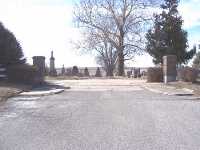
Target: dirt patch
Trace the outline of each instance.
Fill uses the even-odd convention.
[[[0,82],[0,101],[4,101],[8,99],[6,98],[12,97],[17,95],[21,92],[23,91],[27,91],[31,89],[31,86],[28,85],[16,84],[5,82]]]

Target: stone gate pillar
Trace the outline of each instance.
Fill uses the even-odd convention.
[[[177,72],[176,68],[177,62],[177,57],[174,55],[166,55],[168,56],[164,56],[163,59],[163,72],[164,78],[163,76],[164,82],[165,83],[176,81]]]
[[[45,74],[45,57],[43,56],[34,56],[33,59],[33,65],[37,67],[39,71],[38,74],[41,78],[44,78]]]

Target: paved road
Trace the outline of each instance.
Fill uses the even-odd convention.
[[[107,81],[101,81],[96,84],[93,80],[92,83],[85,82],[79,83],[79,81],[74,82],[70,81],[74,85],[72,89],[61,94],[42,97],[21,97],[13,98],[5,103],[0,103],[0,150],[200,150],[200,101],[189,101],[187,97],[169,96],[156,94],[145,90],[137,84],[124,82],[124,84]],[[111,87],[107,86],[111,83]],[[129,90],[125,91],[126,87]],[[119,87],[121,87],[121,92]]]

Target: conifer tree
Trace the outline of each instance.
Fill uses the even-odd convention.
[[[88,76],[86,77],[90,76],[88,68],[86,67],[84,70],[84,76]]]
[[[27,61],[26,60],[24,57],[22,49],[19,42],[17,40],[14,35],[14,34],[4,27],[4,26],[0,21],[0,64],[6,66],[16,64],[23,64]]]
[[[186,31],[182,29],[183,22],[182,18],[179,14],[178,9],[177,9],[179,1],[177,0],[164,0],[164,4],[160,6],[162,10],[163,10],[161,14],[154,15],[154,25],[152,29],[150,29],[146,35],[147,42],[146,45],[146,49],[149,54],[153,57],[153,62],[156,64],[162,64],[162,57],[166,55],[176,55],[178,64],[183,64],[187,63],[194,55],[196,53],[196,49],[193,49],[189,51],[187,51],[188,46],[187,33]]]
[[[96,71],[95,77],[102,77],[101,71],[99,67],[98,67]]]

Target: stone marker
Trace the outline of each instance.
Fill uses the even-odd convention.
[[[61,71],[61,75],[65,75],[65,69],[64,64]]]
[[[168,56],[164,56],[163,59],[163,72],[164,78],[163,76],[164,82],[165,83],[176,81],[177,72],[176,68],[177,62],[177,57],[174,55],[166,55]]]

